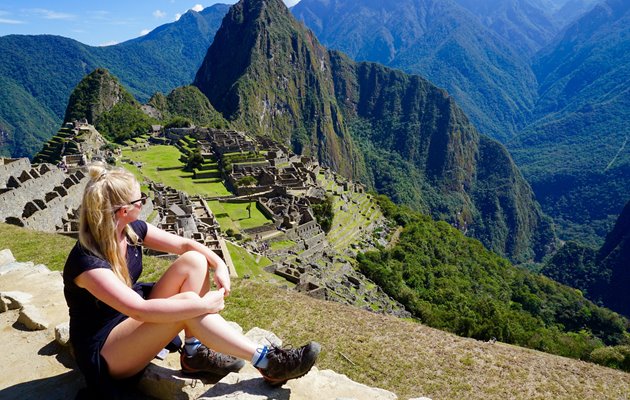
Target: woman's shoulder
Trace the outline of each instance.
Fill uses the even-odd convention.
[[[64,280],[68,279],[72,280],[83,272],[97,268],[111,268],[110,264],[105,260],[97,256],[82,246],[78,240],[72,249],[66,261],[63,272]]]
[[[146,236],[148,228],[146,222],[142,220],[137,220],[132,222],[128,224],[138,236],[143,240]]]

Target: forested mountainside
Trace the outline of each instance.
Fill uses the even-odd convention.
[[[454,0],[480,18],[480,22],[505,39],[517,50],[528,57],[532,56],[539,50],[548,45],[565,26],[593,7],[597,0],[483,0]]]
[[[580,292],[557,283],[548,278],[508,264],[505,260],[486,250],[476,240],[465,237],[455,229],[442,222],[435,222],[426,217],[397,206],[382,197],[378,200],[386,216],[403,225],[398,242],[391,248],[360,254],[357,258],[360,270],[378,284],[416,316],[429,325],[482,340],[498,340],[572,357],[595,360],[603,342],[610,346],[606,351],[613,359],[617,351],[626,352],[627,319],[606,309],[594,305],[583,297]],[[624,356],[620,354],[620,363],[624,363]]]
[[[280,0],[251,0],[240,2],[230,9],[193,83],[207,95],[214,107],[236,126],[256,134],[265,134],[291,145],[298,151],[317,156],[321,162],[348,176],[360,179],[396,200],[446,220],[469,232],[493,250],[517,260],[539,259],[554,247],[555,239],[551,226],[541,213],[530,189],[514,165],[507,151],[498,143],[479,134],[450,95],[418,76],[410,75],[372,63],[356,63],[342,54],[322,47],[314,36],[296,21]]]
[[[546,275],[558,281],[582,290],[586,297],[615,311],[630,317],[630,294],[628,290],[630,283],[630,200],[618,219],[613,229],[608,234],[602,247],[598,250],[572,242],[566,243],[546,264],[542,271]]]
[[[561,237],[599,245],[630,195],[629,176],[626,160],[630,152],[630,146],[627,142],[630,113],[628,83],[628,3],[617,0],[603,1],[595,7],[595,0],[527,0],[439,2],[413,0],[386,2],[302,0],[293,10],[296,16],[315,32],[325,45],[344,50],[357,59],[375,60],[412,72],[418,72],[416,66],[422,66],[421,75],[443,87],[456,99],[480,131],[505,142],[532,187],[545,212],[557,222]],[[471,109],[471,104],[494,123],[508,118],[516,129],[497,132],[481,121]],[[485,79],[502,79],[503,73],[510,77],[499,85],[507,96],[501,97]],[[414,47],[413,56],[402,57],[398,50]],[[503,98],[515,99],[513,105],[500,104]],[[501,52],[501,43],[510,50]],[[444,83],[435,73],[444,74]],[[510,84],[510,78],[520,82]]]
[[[0,156],[32,156],[41,148],[42,144],[56,132],[64,116],[68,98],[73,89],[85,75],[100,67],[109,69],[139,101],[147,101],[154,92],[167,93],[175,87],[189,83],[192,79],[202,60],[227,9],[228,5],[216,5],[199,12],[189,11],[176,22],[161,26],[145,36],[116,45],[104,47],[92,47],[64,37],[45,35],[30,36],[22,35],[12,35],[0,37],[0,93],[3,99],[0,109]]]
[[[537,58],[534,67],[540,83],[540,98],[534,113],[538,120],[507,144],[524,174],[532,185],[543,207],[560,225],[565,238],[600,244],[630,196],[630,88],[628,78],[630,74],[630,3],[622,0],[609,0],[600,4],[570,27],[554,44],[541,52]]]
[[[292,10],[297,19],[305,23],[325,46],[342,51],[357,61],[373,61],[411,73],[419,74],[438,86],[446,89],[457,101],[481,132],[505,141],[525,125],[536,94],[536,81],[525,56],[514,49],[512,45],[481,23],[477,17],[463,7],[450,0],[410,0],[379,2],[356,0],[302,0]]]

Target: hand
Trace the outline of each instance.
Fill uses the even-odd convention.
[[[208,312],[211,313],[217,313],[224,309],[225,306],[224,301],[225,294],[225,290],[226,289],[222,288],[216,291],[210,291],[203,296],[203,299],[207,301],[209,309]]]
[[[230,277],[227,265],[223,261],[216,266],[214,273],[214,281],[217,287],[221,289],[221,288],[225,290],[225,297],[229,296],[231,286]]]

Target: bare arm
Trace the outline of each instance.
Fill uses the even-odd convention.
[[[184,320],[208,313],[216,313],[222,310],[224,306],[224,290],[212,291],[201,297],[191,292],[184,296],[177,296],[170,298],[151,299],[145,300],[129,287],[117,278],[110,269],[98,268],[81,273],[75,280],[76,285],[87,290],[98,299],[120,312],[134,319],[145,322],[168,322]]]
[[[188,251],[196,251],[204,255],[208,261],[208,265],[214,269],[214,280],[218,288],[225,288],[225,296],[229,295],[231,286],[230,278],[228,269],[224,261],[215,253],[205,246],[193,240],[181,237],[165,231],[147,223],[147,233],[144,240],[144,245],[149,248],[156,250],[180,255]]]

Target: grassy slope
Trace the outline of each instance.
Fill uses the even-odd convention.
[[[630,397],[630,374],[579,361],[499,343],[492,344],[455,336],[417,323],[371,313],[334,303],[313,299],[292,291],[280,289],[273,285],[252,280],[235,279],[232,294],[223,313],[226,318],[238,322],[246,330],[256,326],[273,331],[287,343],[297,345],[313,338],[322,343],[324,350],[318,363],[319,369],[332,369],[357,381],[393,391],[403,398],[426,396],[436,399],[576,399],[581,398],[618,399]],[[31,231],[0,223],[0,249],[10,248],[19,261],[31,260],[37,263],[44,263],[58,271],[75,240],[58,235]],[[147,257],[145,263],[154,276],[166,266],[166,262]]]
[[[147,178],[157,182],[162,182],[167,185],[178,190],[183,191],[191,195],[200,194],[206,196],[226,196],[230,194],[221,182],[211,182],[206,179],[192,179],[192,173],[183,171],[184,165],[178,160],[181,155],[178,149],[173,146],[158,145],[156,146],[150,146],[147,150],[134,152],[129,149],[123,149],[123,156],[129,158],[134,161],[143,163],[143,168],[139,170],[129,164],[123,163],[122,165],[136,174],[141,182],[140,176],[146,176]],[[158,171],[157,167],[173,169]]]

